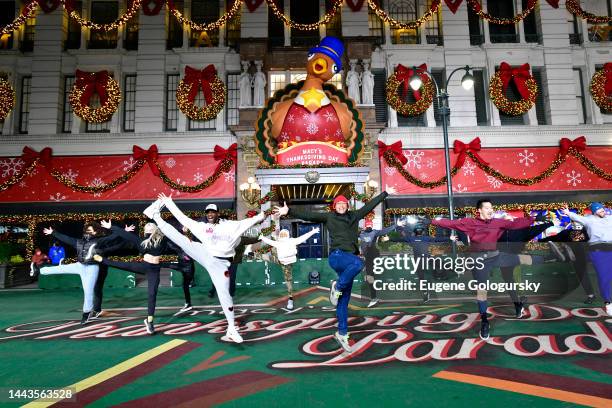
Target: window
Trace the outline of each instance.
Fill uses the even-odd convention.
[[[205,24],[213,22],[219,19],[219,5],[218,1],[202,0],[192,0],[191,7],[191,19],[195,22],[201,24]],[[216,47],[219,43],[219,29],[204,31],[191,30],[189,46],[192,47]]]
[[[376,70],[372,68],[372,72],[374,75],[374,88],[373,97],[375,106],[376,122],[386,123],[388,114],[387,109],[386,95],[385,91],[387,76],[386,71],[383,69]]]
[[[136,13],[131,19],[126,22],[124,32],[123,48],[127,50],[138,50],[138,42],[139,20],[139,13]],[[127,0],[127,8],[131,7],[133,0]]]
[[[484,43],[484,38],[482,26],[482,22],[480,18],[474,11],[471,7],[467,6],[468,14],[468,20],[470,39],[470,45],[480,45]]]
[[[229,20],[225,26],[226,32],[226,45],[235,49],[238,49],[241,35],[241,8],[239,10],[230,21]],[[226,0],[226,12],[230,10],[234,3],[234,0]]]
[[[29,104],[31,93],[31,76],[23,76],[21,83],[20,108],[19,115],[18,132],[24,134],[28,133],[29,106]]]
[[[389,13],[390,17],[403,22],[416,20],[418,17],[418,0],[389,0]],[[420,44],[419,29],[414,29],[392,28],[391,33],[391,39],[393,44]]]
[[[15,1],[2,1],[0,8],[0,27],[3,27],[13,22],[16,16]],[[11,33],[0,36],[0,49],[13,49],[13,36],[12,31]]]
[[[67,19],[66,36],[64,42],[64,49],[79,49],[81,45],[81,26],[77,20],[73,18],[68,15]],[[81,15],[82,11],[82,1],[74,1],[74,10]]]
[[[290,16],[292,20],[298,23],[312,23],[318,21],[320,17],[319,2],[317,1],[290,0]],[[320,38],[318,30],[306,31],[291,28],[291,46],[314,46],[319,43]]]
[[[499,110],[500,121],[501,125],[525,125],[525,117],[527,114],[512,116],[514,115],[508,115]],[[511,80],[506,90],[505,95],[510,101],[517,101],[521,99],[521,97],[514,83],[515,82]],[[497,71],[499,67],[496,67],[496,71]],[[534,72],[533,68],[531,72]]]
[[[342,11],[341,13],[342,8],[340,8],[336,14],[326,26],[326,36],[334,36],[340,38],[342,37],[342,28],[341,19]],[[325,13],[329,13],[333,8],[334,0],[325,0]],[[367,7],[367,4],[364,5]]]
[[[429,19],[425,22],[426,38],[427,44],[435,44],[441,46],[443,45],[442,20],[442,11],[436,13]],[[432,4],[432,0],[426,0],[425,10],[429,10]]]
[[[343,86],[342,76],[340,73],[336,73],[327,83],[328,83],[335,86],[338,89],[342,90]]]
[[[123,120],[123,132],[134,132],[135,128],[136,95],[136,74],[125,75],[124,82],[124,93]]]
[[[537,3],[533,10],[528,16],[524,18],[523,23],[525,39],[526,43],[540,43],[540,36],[538,32],[537,21],[538,17],[537,13],[539,12],[539,7]],[[528,9],[529,0],[522,0],[522,10]]]
[[[101,24],[106,24],[111,23],[117,19],[118,15],[118,1],[93,1],[91,4],[91,20],[96,23]],[[108,31],[98,30],[91,30],[88,48],[93,49],[113,49],[117,47],[117,29]]]
[[[226,106],[226,124],[230,126],[239,124],[239,112],[238,108],[240,100],[239,83],[240,73],[228,73],[226,82],[227,86],[227,94],[228,96]]]
[[[272,11],[271,7],[268,7],[268,39],[270,47],[280,47],[284,46],[284,25],[282,21],[276,17]],[[284,10],[284,0],[274,0],[277,7],[281,12]]]
[[[567,16],[568,27],[569,37],[570,44],[574,45],[578,45],[582,44],[583,40],[582,35],[579,30],[580,25],[577,17],[568,11]]]
[[[425,120],[426,116],[426,111],[420,115],[416,116],[404,116],[397,113],[398,126],[403,127],[419,127],[426,126]],[[409,103],[412,104],[416,102],[416,99],[413,92],[411,88],[409,87],[404,100]],[[401,98],[403,91],[403,87],[399,87],[397,92]]]
[[[86,122],[85,131],[88,133],[110,133],[111,119],[108,120],[108,121],[100,123],[94,123]],[[99,95],[95,92],[90,99],[90,106],[95,107],[93,108],[101,106]]]
[[[179,111],[176,102],[176,93],[178,85],[179,79],[179,74],[168,74],[166,77],[166,94],[165,127],[165,131],[176,131],[178,128],[178,113]]]
[[[20,42],[20,46],[19,47],[21,52],[32,52],[34,47],[35,29],[36,19],[35,15],[32,17],[27,19],[24,26],[23,30],[23,36]]]
[[[442,116],[440,110],[440,106],[438,100],[436,96],[436,89],[434,84],[434,96],[433,100],[434,118],[437,126],[442,126]],[[432,74],[435,79],[437,83],[441,88],[445,88],[446,74],[445,70],[432,70]]]
[[[543,77],[545,74],[541,68],[537,69],[532,69],[532,74],[538,86],[539,91],[535,102],[535,106],[537,119],[539,125],[545,125],[549,124],[546,106],[546,102],[548,94],[548,89],[544,87]]]
[[[170,13],[168,13],[168,23],[167,30],[166,49],[170,50],[174,48],[179,48],[183,46],[183,25]],[[174,3],[175,9],[182,13],[184,9],[183,4],[183,0],[175,0]]]
[[[587,122],[586,103],[583,83],[582,72],[580,68],[574,68],[573,71],[575,83],[576,104],[578,116],[578,124],[586,124]]]
[[[276,91],[284,88],[287,83],[286,74],[285,72],[278,72],[274,73],[270,73],[268,82],[269,86],[269,94],[271,98]]]
[[[62,133],[71,133],[73,121],[73,113],[72,106],[69,101],[69,96],[75,81],[75,76],[65,76],[64,79],[63,102],[62,117]]]
[[[474,82],[474,90],[477,124],[481,126],[486,125],[489,123],[487,111],[487,102],[488,98],[485,83],[485,77],[484,70],[480,69],[476,70],[473,70]]]
[[[384,43],[384,27],[383,22],[373,10],[368,6],[368,16],[369,36],[374,38],[374,42],[376,45],[380,45]],[[379,0],[377,3],[383,8],[383,0]]]
[[[489,24],[490,39],[491,43],[518,43],[519,41],[516,31],[516,25],[511,25]],[[514,0],[496,0],[487,2],[488,13],[495,17],[504,18],[513,18],[515,14],[514,5],[513,6]]]

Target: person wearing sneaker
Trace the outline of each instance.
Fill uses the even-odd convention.
[[[195,221],[183,214],[170,197],[160,193],[159,199],[145,210],[144,214],[155,221],[166,237],[184,250],[186,254],[202,265],[208,272],[214,285],[227,320],[228,326],[226,335],[221,339],[238,343],[244,341],[235,327],[233,301],[229,291],[229,269],[231,260],[240,241],[241,235],[254,225],[264,220],[266,216],[264,211],[253,217],[238,221],[228,220],[220,221],[217,205],[209,204],[205,210],[208,223]],[[163,219],[159,213],[164,205],[169,210],[180,224],[187,228],[200,242],[192,241]]]
[[[482,258],[483,269],[473,268],[474,279],[479,283],[486,283],[493,268],[498,267],[513,267],[520,264],[532,265],[545,263],[545,259],[541,256],[505,253],[498,250],[498,241],[505,230],[519,230],[529,227],[534,221],[532,217],[518,218],[494,218],[494,210],[490,199],[480,199],[476,204],[478,216],[474,218],[467,218],[451,220],[447,219],[435,219],[431,221],[433,225],[466,233],[470,241],[469,255],[474,259]],[[478,290],[476,295],[479,312],[481,316],[481,326],[480,337],[484,340],[489,339],[489,325],[487,313],[487,290]]]
[[[247,246],[260,242],[258,238],[242,235],[239,244],[235,250],[235,254],[231,261],[229,270],[230,276],[229,293],[233,298],[235,294],[236,284],[236,279],[238,267],[242,262]],[[209,291],[209,297],[213,298],[216,293],[214,284]]]
[[[259,239],[272,247],[276,248],[278,261],[282,269],[288,293],[288,300],[287,309],[292,310],[294,306],[293,303],[293,279],[292,272],[293,264],[297,262],[297,246],[306,241],[311,237],[319,232],[319,228],[317,227],[310,231],[296,238],[291,238],[289,231],[285,229],[280,230],[276,240],[268,238],[260,234]]]
[[[161,255],[168,251],[167,239],[155,223],[147,223],[144,227],[144,239],[131,232],[135,229],[135,226],[126,226],[125,229],[113,225],[109,222],[102,226],[110,229],[116,234],[124,240],[134,245],[143,256],[143,262],[130,262],[114,261],[99,255],[94,256],[94,260],[109,266],[144,275],[147,277],[148,298],[147,311],[147,317],[144,321],[145,326],[149,334],[154,334],[154,327],[153,323],[156,305],[156,301],[160,280],[160,272],[161,268],[160,259]]]
[[[348,340],[348,309],[354,277],[359,274],[363,268],[364,262],[359,256],[358,240],[359,230],[359,222],[390,194],[395,194],[395,189],[391,187],[384,192],[374,197],[362,207],[354,211],[349,210],[349,203],[347,198],[341,195],[337,196],[332,203],[332,212],[320,213],[301,211],[289,209],[285,202],[283,207],[275,207],[281,216],[288,214],[293,217],[308,221],[318,222],[326,225],[331,241],[328,261],[330,266],[335,270],[339,280],[332,282],[330,292],[330,301],[336,308],[336,314],[338,322],[338,331],[334,337],[346,352],[352,351]]]
[[[81,324],[86,324],[89,320],[93,307],[94,287],[97,279],[99,268],[97,263],[92,259],[95,253],[97,245],[103,245],[116,239],[118,235],[114,234],[106,236],[102,236],[102,230],[99,223],[88,223],[84,225],[82,238],[78,239],[60,233],[49,227],[43,229],[44,235],[50,235],[62,242],[75,248],[76,252],[77,262],[72,264],[66,264],[48,267],[40,269],[40,275],[75,274],[80,276],[84,295]]]
[[[49,257],[39,248],[35,248],[34,253],[31,258],[31,264],[30,277],[34,277],[40,274],[40,270],[42,266],[49,263]]]
[[[573,221],[581,223],[587,231],[589,238],[588,245],[589,255],[597,274],[600,293],[604,301],[604,306],[607,314],[612,317],[612,297],[611,293],[612,277],[612,216],[607,216],[605,208],[603,204],[598,202],[593,202],[590,206],[592,216],[582,216],[572,212],[567,208],[563,208],[563,213]]]
[[[102,313],[103,291],[105,281],[108,275],[108,265],[101,263],[97,265],[100,267],[94,288],[94,304],[90,319],[94,320],[99,318]],[[108,253],[112,253],[124,247],[124,241],[119,237],[114,241],[110,242],[103,246],[97,246],[96,249],[98,254],[102,255]]]
[[[381,230],[377,230],[373,229],[373,221],[370,219],[366,219],[364,223],[364,227],[359,236],[359,240],[360,252],[364,259],[364,264],[365,282],[367,285],[369,291],[370,301],[367,306],[369,309],[379,303],[374,285],[374,275],[373,271],[374,259],[380,256],[380,252],[376,244],[379,237],[384,236],[395,230],[399,225],[403,225],[402,221]]]
[[[192,283],[195,275],[195,267],[194,260],[179,247],[171,241],[168,241],[168,245],[171,250],[177,253],[177,262],[162,262],[162,266],[172,269],[181,273],[182,277],[182,286],[184,295],[185,303],[184,305],[175,315],[186,313],[193,310],[190,289]],[[182,232],[188,232],[185,228]]]

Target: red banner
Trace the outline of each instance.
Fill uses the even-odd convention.
[[[212,186],[196,193],[186,193],[173,190],[149,170],[139,171],[134,178],[112,190],[99,194],[76,192],[55,180],[40,163],[31,175],[24,178],[21,182],[2,192],[0,202],[52,202],[126,200],[153,200],[162,192],[178,198],[208,198],[231,199],[235,198],[235,168],[221,176]],[[135,157],[128,155],[111,156],[53,156],[53,168],[79,184],[97,186],[107,183],[128,171],[136,162]],[[157,160],[168,176],[179,184],[196,185],[211,175],[217,167],[218,163],[211,154],[160,154]],[[12,176],[19,173],[27,164],[22,157],[12,158],[0,157],[0,182],[4,182]]]
[[[302,165],[335,164],[335,163],[344,164],[348,163],[347,153],[344,149],[322,142],[304,142],[279,151],[276,160],[277,164],[285,166]]]
[[[573,156],[568,156],[566,162],[550,177],[539,183],[528,186],[521,186],[505,183],[487,174],[479,168],[470,158],[466,158],[464,165],[452,179],[453,191],[457,193],[492,192],[558,191],[579,190],[612,190],[612,182],[602,179],[591,173]],[[559,153],[559,147],[545,147],[543,148],[485,148],[478,151],[479,156],[493,168],[508,176],[527,178],[536,176],[546,169]],[[432,149],[402,151],[408,162],[403,167],[414,176],[424,181],[437,180],[445,174],[444,149]],[[396,169],[388,165],[385,160],[380,160],[382,184],[396,187],[400,195],[417,194],[446,193],[446,185],[431,189],[419,187],[407,181],[399,175]],[[612,170],[612,147],[588,147],[588,158],[608,173]],[[459,156],[451,150],[451,167]]]

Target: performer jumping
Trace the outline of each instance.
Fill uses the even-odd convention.
[[[228,270],[231,260],[235,253],[235,247],[239,244],[241,235],[254,225],[264,220],[265,216],[263,212],[254,217],[238,221],[230,220],[219,222],[217,205],[209,204],[206,208],[208,223],[198,222],[184,215],[168,195],[160,194],[159,199],[145,210],[144,214],[155,221],[166,237],[184,250],[186,254],[202,265],[207,270],[216,289],[220,302],[228,323],[227,331],[224,340],[239,343],[243,341],[235,326],[234,317],[233,300],[229,293],[229,274]],[[160,211],[164,204],[175,218],[193,234],[200,242],[191,241],[172,226],[161,218]]]
[[[64,243],[76,248],[77,262],[72,264],[65,264],[57,266],[47,267],[40,270],[41,275],[75,274],[80,276],[84,295],[81,325],[90,321],[90,315],[93,309],[93,304],[94,288],[97,278],[99,269],[98,264],[92,260],[97,245],[102,245],[115,239],[118,235],[114,234],[98,238],[102,231],[98,223],[88,223],[84,225],[83,236],[79,239],[68,236],[55,231],[50,227],[43,229],[44,235],[51,235]],[[107,225],[107,222],[102,221],[102,226]]]
[[[334,334],[334,338],[346,352],[351,353],[348,331],[348,309],[354,277],[359,274],[365,264],[359,256],[358,240],[358,223],[363,218],[379,204],[390,194],[395,194],[395,189],[391,187],[384,192],[373,198],[358,210],[350,211],[348,199],[342,195],[337,196],[332,203],[333,212],[327,213],[318,213],[289,209],[285,203],[283,207],[276,207],[280,215],[290,214],[292,216],[307,221],[317,222],[326,224],[331,239],[330,252],[328,260],[329,264],[338,274],[338,280],[332,282],[330,290],[330,301],[336,308],[336,314],[338,322],[338,331]]]

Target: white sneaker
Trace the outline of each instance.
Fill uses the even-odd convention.
[[[84,260],[86,262],[90,261],[96,253],[95,254],[96,242],[89,247],[89,248]]]
[[[33,261],[30,265],[30,277],[33,277],[35,274],[34,264]]]
[[[368,303],[367,307],[370,308],[374,306],[379,303],[379,299],[378,298],[374,298]]]
[[[342,292],[336,290],[336,281],[333,281],[331,287],[330,286],[329,298],[330,302],[333,306],[337,306],[339,297],[342,295]]]
[[[287,303],[286,309],[291,310],[293,310],[294,306],[293,300],[291,299],[289,299]]]
[[[609,316],[612,316],[612,303],[606,303],[605,306],[606,311]]]
[[[144,323],[146,330],[149,335],[153,335],[155,334],[155,330],[153,322],[149,322],[148,319],[144,319]]]
[[[184,313],[192,310],[193,309],[192,305],[186,303],[179,311],[179,313]]]
[[[229,327],[227,330],[226,335],[222,337],[222,340],[227,341],[232,341],[236,343],[242,343],[243,339],[235,327]]]
[[[349,343],[349,335],[342,335],[338,332],[335,332],[334,337],[334,338],[339,344],[347,353],[351,353],[352,351],[351,347]]]
[[[161,200],[158,199],[145,209],[143,212],[148,218],[153,219],[155,215],[160,213],[162,206]]]

